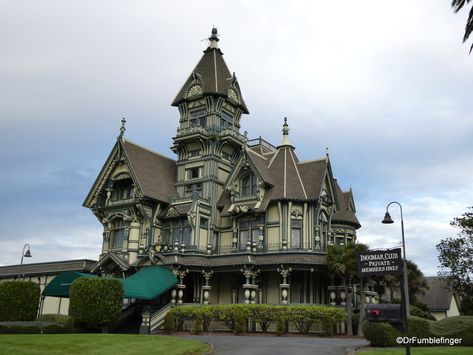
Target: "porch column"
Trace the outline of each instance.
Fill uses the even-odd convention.
[[[202,286],[203,292],[203,304],[209,304],[209,299],[211,287],[209,284],[209,280],[213,274],[213,271],[207,271],[203,270],[202,272],[205,282],[204,286]]]
[[[176,289],[174,289],[171,293],[171,303],[176,304],[174,303],[180,304],[184,303],[183,302],[182,298],[183,300],[184,291],[186,288],[186,286],[183,281],[184,278],[189,271],[188,269],[184,270],[176,269],[173,270],[174,275],[178,278],[179,282]],[[176,295],[177,297],[177,301],[176,300]]]
[[[257,275],[258,271],[252,271],[252,269],[247,267],[245,267],[245,268],[241,270],[246,279],[245,284],[244,282],[243,287],[245,299],[244,303],[247,304],[252,304],[256,303],[256,292],[258,287],[255,283],[255,279]]]
[[[282,278],[282,283],[280,284],[281,296],[281,302],[283,305],[287,305],[289,303],[288,298],[290,286],[287,280],[287,279],[289,275],[292,270],[292,268],[285,268],[282,264],[281,267],[276,270],[281,274]]]

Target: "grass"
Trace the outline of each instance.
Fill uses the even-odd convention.
[[[0,334],[0,354],[46,354],[51,355],[58,354],[86,354],[90,355],[107,354],[121,354],[125,355],[138,354],[142,354],[191,355],[202,354],[209,351],[208,345],[195,340],[166,336],[152,336],[117,334],[26,334],[22,335],[18,334]]]
[[[473,354],[473,347],[448,347],[439,346],[435,347],[421,347],[411,348],[411,354],[416,355],[444,355],[442,354],[451,355],[462,355]],[[360,351],[356,353],[359,355],[401,355],[405,354],[405,348],[399,348],[395,349],[389,348],[382,349],[370,350],[364,351]]]

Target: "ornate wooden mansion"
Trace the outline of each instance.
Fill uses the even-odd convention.
[[[281,144],[275,146],[261,138],[251,139],[240,132],[242,115],[249,114],[236,76],[229,71],[218,46],[217,30],[213,28],[208,47],[172,103],[179,111],[179,126],[173,141],[174,160],[124,139],[125,120],[116,143],[84,202],[104,226],[101,258],[92,268],[91,273],[127,276],[146,266],[157,265],[171,269],[178,278],[178,285],[160,296],[163,303],[253,303],[286,304],[290,303],[333,304],[343,302],[343,295],[332,291],[337,282],[327,270],[326,251],[329,244],[345,244],[356,240],[356,231],[359,227],[352,192],[342,190],[333,175],[328,155],[316,160],[300,161],[290,140],[288,122],[284,120]]]

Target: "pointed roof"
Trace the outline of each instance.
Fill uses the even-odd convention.
[[[336,210],[332,218],[332,222],[335,223],[339,222],[343,223],[347,223],[352,225],[356,227],[357,229],[361,227],[361,225],[356,217],[354,207],[352,210],[352,204],[354,204],[351,190],[347,191],[342,191],[337,181],[334,179],[336,192],[340,205],[340,209]]]
[[[125,139],[122,144],[131,169],[144,196],[149,197],[164,202],[169,202],[169,196],[178,197],[178,194],[174,184],[176,180],[177,172],[176,162],[171,159],[134,143]]]
[[[186,100],[186,94],[189,88],[195,82],[200,82],[202,89],[202,95],[216,95],[228,97],[229,88],[233,86],[237,89],[239,96],[239,105],[243,112],[247,114],[249,113],[241,94],[238,82],[235,75],[230,72],[224,60],[222,51],[217,47],[216,42],[218,41],[216,29],[214,27],[211,37],[209,37],[210,42],[209,47],[205,50],[203,55],[172,103],[172,106],[178,106],[182,101]]]
[[[123,153],[133,181],[143,194],[143,196],[167,203],[170,196],[177,198],[178,194],[174,184],[176,180],[177,172],[176,162],[173,160],[130,141],[120,136],[113,148],[95,181],[82,206],[91,207],[94,194],[102,189],[106,180],[110,178],[112,171],[109,167],[112,165],[113,161],[119,159],[121,151]]]

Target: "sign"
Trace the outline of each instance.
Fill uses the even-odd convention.
[[[399,247],[398,249],[369,251],[361,252],[359,253],[357,258],[358,274],[359,277],[376,275],[385,275],[389,274],[398,275],[402,274],[402,265],[401,250]]]

